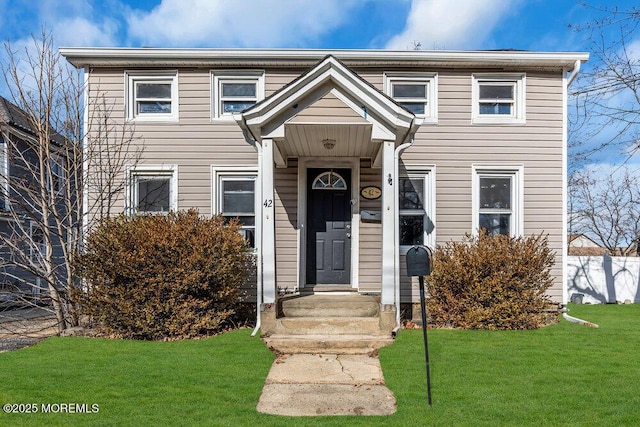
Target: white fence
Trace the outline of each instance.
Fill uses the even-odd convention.
[[[568,275],[567,279],[568,293],[570,300],[582,299],[582,303],[590,303],[594,304],[624,302],[640,303],[640,257],[614,257],[606,256],[568,256]]]

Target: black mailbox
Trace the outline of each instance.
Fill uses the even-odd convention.
[[[407,272],[408,277],[429,275],[431,271],[431,263],[429,250],[425,246],[415,245],[410,248],[406,254]]]

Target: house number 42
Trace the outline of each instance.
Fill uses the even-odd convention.
[[[273,203],[273,200],[271,199],[266,199],[263,204],[265,208],[266,206],[267,208],[272,207]]]

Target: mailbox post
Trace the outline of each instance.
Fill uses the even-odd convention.
[[[425,246],[416,245],[409,249],[406,255],[407,271],[407,276],[412,277],[419,276],[419,286],[421,310],[421,316],[425,354],[428,403],[430,407],[432,404],[430,378],[429,355],[428,348],[427,327],[425,297],[424,276],[431,274],[431,251]]]

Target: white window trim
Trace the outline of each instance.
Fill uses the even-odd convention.
[[[178,78],[178,70],[166,71],[162,71],[125,71],[126,104],[126,117],[128,121],[141,122],[179,122],[179,101]],[[171,114],[159,113],[150,113],[136,114],[135,101],[135,82],[146,81],[152,82],[157,81],[171,81]]]
[[[476,73],[472,75],[472,124],[509,124],[520,125],[526,123],[526,74],[522,73],[508,73],[496,74]],[[515,87],[513,111],[511,115],[480,114],[479,85],[484,82],[497,83],[513,83]]]
[[[214,121],[233,121],[233,114],[224,114],[221,110],[221,104],[219,88],[221,83],[225,81],[239,81],[256,82],[256,104],[265,98],[264,70],[258,70],[253,71],[249,70],[215,70],[211,72],[211,119]]]
[[[57,188],[51,188],[51,183],[47,182],[47,188],[51,189],[57,196],[64,194],[67,176],[63,159],[61,156],[56,155],[52,155],[49,160],[50,168],[51,175],[55,175],[56,169],[58,169],[59,174],[56,175],[60,178],[56,182],[58,183]],[[46,180],[49,181],[48,175]]]
[[[0,135],[0,197],[4,203],[0,208],[4,208],[5,211],[9,209],[9,165],[7,149],[7,144],[3,141]],[[4,209],[0,209],[1,212]]]
[[[427,83],[427,104],[425,110],[425,114],[416,114],[417,117],[423,117],[423,124],[438,124],[438,73],[384,73],[384,85],[385,93],[397,102],[401,102],[392,97],[392,86],[396,83]]]
[[[255,177],[254,200],[254,208],[255,222],[254,231],[255,241],[253,250],[255,254],[259,246],[258,239],[260,238],[258,233],[262,231],[259,228],[259,221],[261,209],[261,204],[259,193],[258,166],[239,166],[231,167],[211,166],[211,210],[212,216],[220,214],[221,205],[220,200],[221,194],[219,185],[222,177],[244,177],[251,176]]]
[[[134,188],[136,184],[135,176],[150,176],[171,177],[170,196],[170,202],[169,211],[178,211],[178,165],[137,165],[128,167],[126,172],[125,201],[125,211],[128,215],[143,214],[163,214],[159,212],[137,212],[135,200],[137,189]]]
[[[36,264],[40,264],[46,254],[47,248],[46,240],[44,236],[44,231],[42,231],[43,240],[39,246],[35,244],[34,239],[34,230],[41,228],[35,221],[29,221],[29,258],[31,263]],[[35,277],[35,285],[32,289],[32,293],[36,295],[41,293],[42,289],[42,277]]]
[[[498,164],[484,165],[473,164],[472,170],[472,235],[476,236],[478,235],[480,207],[479,209],[480,200],[480,176],[486,176],[490,175],[495,176],[512,177],[513,181],[511,198],[512,196],[512,217],[510,235],[514,237],[518,237],[523,236],[524,232],[524,166],[521,164],[508,164],[502,165]]]
[[[38,263],[46,254],[47,245],[44,236],[44,231],[40,227],[35,221],[29,221],[29,238],[30,242],[29,249],[29,258],[32,263]],[[38,246],[34,240],[34,232],[38,230],[42,231],[43,240]]]
[[[422,179],[424,180],[423,188],[424,192],[423,197],[423,205],[425,213],[425,217],[423,235],[423,244],[431,249],[435,249],[436,245],[436,190],[436,173],[435,166],[424,168],[420,168],[407,166],[405,173],[400,173],[399,178]],[[400,249],[400,254],[405,254],[413,245],[399,245],[399,217],[402,210],[398,208],[398,245]],[[427,219],[429,219],[433,227],[429,230],[429,224]],[[396,196],[399,198],[399,194]]]

